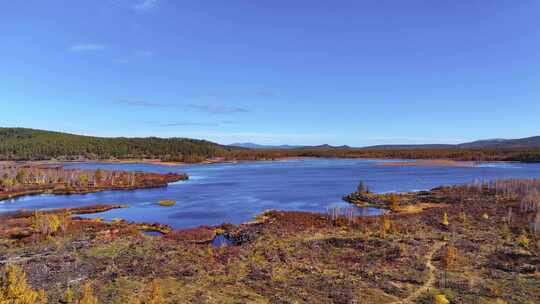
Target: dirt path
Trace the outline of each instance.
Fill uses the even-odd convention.
[[[404,299],[391,303],[392,304],[405,304],[414,303],[413,301],[417,299],[421,295],[425,292],[432,288],[435,281],[435,277],[434,273],[436,269],[432,262],[433,255],[439,250],[440,250],[445,243],[439,241],[436,242],[428,253],[426,257],[427,260],[426,265],[428,272],[428,278],[424,284]]]

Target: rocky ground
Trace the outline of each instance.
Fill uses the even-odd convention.
[[[15,264],[26,272],[29,283],[36,289],[45,288],[50,303],[58,303],[69,286],[75,295],[80,294],[83,284],[89,281],[100,303],[138,303],[156,291],[149,286],[160,285],[159,293],[166,303],[449,303],[517,303],[540,303],[540,243],[531,226],[532,212],[521,212],[519,199],[487,188],[450,187],[398,197],[398,204],[410,204],[410,199],[441,206],[437,208],[427,208],[418,213],[397,213],[376,217],[337,216],[311,213],[270,211],[259,216],[256,221],[241,225],[224,225],[217,227],[200,227],[169,232],[163,236],[149,237],[140,233],[141,225],[121,221],[107,222],[71,217],[66,227],[47,234],[35,230],[33,216],[10,216],[0,219],[0,264]],[[216,234],[225,235],[232,245],[217,248],[211,245]],[[33,232],[20,235],[21,230]]]

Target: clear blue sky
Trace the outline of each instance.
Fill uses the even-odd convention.
[[[356,146],[385,143],[449,143],[495,137],[511,138],[540,135],[540,1],[491,0],[433,1],[400,0],[346,1],[243,0],[217,1],[146,0],[56,1],[3,1],[0,13],[0,126],[20,126],[102,136],[173,136],[203,138],[223,143],[247,141],[266,144],[346,144]]]

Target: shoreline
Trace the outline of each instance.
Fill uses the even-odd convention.
[[[193,163],[166,161],[162,161],[158,159],[119,159],[97,160],[64,160],[66,161],[52,160],[24,161],[0,161],[0,165],[5,164],[18,164],[22,163],[30,165],[51,167],[58,166],[62,166],[65,164],[90,163],[107,164],[144,164],[170,166],[178,166],[183,167],[197,165],[222,164],[235,164],[255,162],[272,162],[296,160],[322,159],[327,160],[377,160],[384,161],[377,164],[377,166],[388,167],[427,167],[434,166],[451,167],[472,168],[479,164],[492,163],[501,163],[505,164],[518,163],[523,163],[519,161],[473,161],[446,159],[437,159],[422,158],[414,159],[384,158],[356,157],[331,157],[309,156],[291,156],[289,157],[281,157],[270,159],[226,160],[222,158],[207,159],[205,161]]]
[[[460,161],[445,159],[419,159],[417,160],[408,160],[389,162],[383,162],[376,165],[386,167],[430,167],[434,166],[445,167],[451,167],[470,168],[475,167],[479,163],[483,162],[464,161]]]

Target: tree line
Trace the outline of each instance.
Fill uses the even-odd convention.
[[[272,160],[281,158],[296,157],[360,158],[413,159],[448,159],[470,161],[507,161],[540,162],[540,148],[502,149],[468,149],[451,147],[447,148],[389,149],[334,147],[309,147],[293,149],[256,150],[222,145],[208,141],[183,138],[170,138],[166,139],[153,137],[145,138],[112,138],[94,137],[39,130],[18,128],[0,128],[0,160],[47,160],[51,159],[64,160],[84,159],[89,160],[112,159],[159,159],[163,161],[170,161],[190,163],[197,163],[213,158],[220,158],[224,160]]]
[[[120,159],[139,158],[148,158],[173,159],[181,161],[201,157],[206,158],[218,157],[224,155],[231,149],[208,141],[183,138],[171,138],[167,139],[151,137],[147,138],[110,138],[83,136],[57,132],[18,128],[0,128],[0,160],[40,160],[56,158],[62,160],[70,160],[82,158],[89,159],[107,159],[116,158]]]
[[[299,157],[343,158],[363,158],[386,159],[447,159],[465,161],[510,161],[533,162],[540,162],[540,149],[462,149],[458,148],[438,149],[416,149],[396,150],[352,148],[304,148],[300,149],[274,150],[233,150],[225,158],[235,160],[273,160],[282,158]]]

